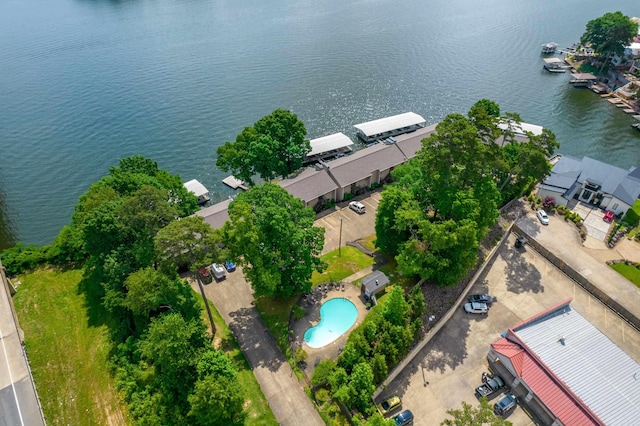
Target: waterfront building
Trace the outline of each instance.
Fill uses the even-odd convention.
[[[357,136],[366,144],[375,143],[387,138],[412,132],[426,126],[426,120],[421,116],[412,112],[405,113],[371,121],[354,125],[357,130]]]

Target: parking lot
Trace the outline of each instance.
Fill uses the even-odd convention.
[[[500,248],[494,262],[472,288],[470,293],[489,293],[497,299],[487,316],[465,314],[461,306],[451,319],[425,347],[412,362],[387,388],[380,396],[379,400],[396,393],[403,399],[403,408],[413,410],[416,425],[431,425],[438,424],[447,417],[446,410],[461,408],[461,401],[466,401],[475,406],[478,402],[474,394],[475,388],[481,384],[482,373],[487,370],[487,356],[489,345],[510,327],[568,298],[573,298],[572,307],[580,313],[636,360],[640,363],[640,334],[529,247],[518,249],[514,248],[515,236],[511,235],[504,246]],[[571,224],[552,217],[552,227],[540,227],[533,214],[521,219],[530,228],[537,227],[538,236],[552,232],[560,227],[571,227]],[[515,425],[537,424],[520,405],[519,406],[506,417]],[[494,404],[503,393],[497,393],[490,399]],[[569,229],[565,234],[572,235]]]

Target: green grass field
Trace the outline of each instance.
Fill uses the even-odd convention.
[[[115,387],[115,381],[108,371],[108,362],[110,343],[106,322],[108,317],[102,307],[86,299],[79,286],[82,278],[82,270],[65,271],[41,270],[20,277],[21,284],[14,299],[21,327],[24,331],[28,354],[47,423],[51,425],[127,425],[126,407]],[[216,346],[225,351],[234,362],[238,370],[238,380],[245,391],[247,416],[245,424],[250,426],[275,425],[277,422],[245,358],[227,326],[214,308],[212,312],[216,326]],[[208,325],[208,318],[203,310],[203,317]]]
[[[107,366],[110,348],[110,343],[107,326],[88,319],[85,295],[78,289],[83,273],[79,270],[63,271],[41,270],[20,277],[21,284],[15,297],[14,302],[21,326],[25,334],[26,348],[45,416],[49,425],[127,425],[125,405],[121,400]]]
[[[640,269],[639,269],[632,265],[627,265],[623,263],[617,263],[619,264],[609,265],[620,274],[626,278],[640,288]]]

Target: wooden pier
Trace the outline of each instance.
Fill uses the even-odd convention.
[[[241,189],[245,191],[249,189],[248,188],[244,182],[240,180],[233,176],[229,176],[223,179],[223,183],[228,186],[235,190],[236,189]]]

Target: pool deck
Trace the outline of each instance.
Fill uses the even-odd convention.
[[[358,286],[345,282],[345,290],[337,289],[322,291],[316,290],[312,293],[315,295],[315,302],[301,302],[301,306],[306,308],[307,314],[299,320],[295,320],[290,324],[296,344],[301,346],[308,354],[307,362],[304,370],[308,378],[310,378],[317,364],[321,361],[327,359],[337,359],[351,331],[361,324],[368,313],[365,303]],[[304,334],[309,328],[317,325],[320,321],[320,308],[323,303],[334,298],[346,298],[352,302],[356,307],[358,314],[355,323],[345,333],[332,343],[320,348],[311,348],[304,340]]]

